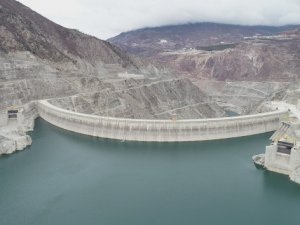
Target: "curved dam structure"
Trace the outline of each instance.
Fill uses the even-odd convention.
[[[41,118],[58,127],[71,131],[87,135],[98,137],[113,139],[136,141],[163,142],[173,142],[196,141],[222,139],[245,136],[268,132],[276,130],[279,127],[281,119],[289,112],[286,110],[280,110],[252,115],[211,119],[174,120],[148,120],[136,119],[116,118],[99,116],[79,113],[63,109],[50,104],[47,100],[42,100],[38,102],[38,111]]]

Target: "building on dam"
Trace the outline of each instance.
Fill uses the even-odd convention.
[[[289,122],[285,121],[281,124],[280,128],[271,136],[270,140],[272,141],[270,145],[266,146],[265,153],[266,154],[262,154],[253,156],[254,163],[259,167],[262,167],[270,171],[282,174],[288,175],[292,181],[300,184],[300,123],[298,118],[291,119],[291,116]]]

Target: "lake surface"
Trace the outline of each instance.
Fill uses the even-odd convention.
[[[300,185],[291,183],[287,177],[255,168],[251,159],[253,154],[262,153],[270,135],[266,134],[227,140],[175,144],[124,142],[100,139],[71,133],[55,127],[38,118],[35,130],[32,134],[33,144],[29,149],[9,156],[0,156],[0,225],[7,225],[283,225],[300,225]]]

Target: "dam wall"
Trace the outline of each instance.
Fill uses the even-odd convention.
[[[6,126],[8,122],[8,119],[7,110],[0,110],[0,128],[2,126]]]
[[[209,119],[177,120],[153,120],[131,119],[106,117],[79,113],[63,109],[50,104],[47,100],[42,100],[38,102],[38,112],[41,118],[58,127],[71,131],[92,136],[113,139],[137,141],[166,142],[172,142],[195,141],[221,139],[245,136],[268,132],[276,130],[279,127],[281,119],[289,112],[286,110],[278,110],[271,112],[244,116]]]

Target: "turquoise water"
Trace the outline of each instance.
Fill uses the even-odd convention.
[[[236,112],[229,110],[225,110],[228,117],[233,117],[238,116],[240,115]]]
[[[283,225],[300,225],[300,186],[290,182],[288,177],[256,169],[250,160],[253,154],[263,152],[268,140],[269,134],[227,140],[177,144],[173,143],[165,144],[124,142],[105,140],[79,135],[56,128],[40,119],[36,122],[36,130],[32,133],[33,144],[28,150],[9,156],[0,156],[0,225],[193,225]]]

